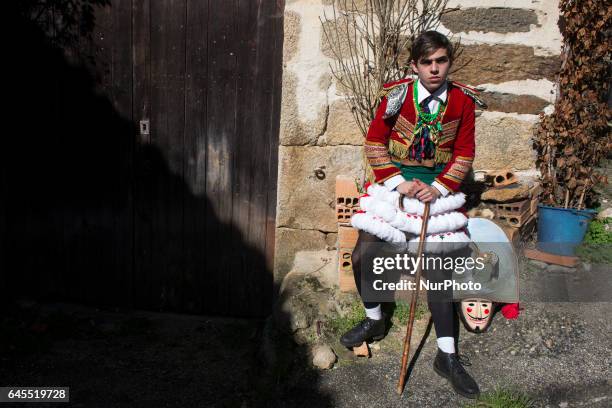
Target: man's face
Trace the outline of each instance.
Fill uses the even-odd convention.
[[[411,62],[412,69],[418,76],[420,81],[428,91],[433,92],[443,84],[446,79],[451,63],[445,48],[440,48],[426,57],[421,57],[417,64]]]

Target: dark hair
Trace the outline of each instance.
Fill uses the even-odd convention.
[[[431,30],[422,33],[416,38],[412,44],[411,53],[411,59],[416,64],[421,58],[431,54],[440,48],[445,48],[447,52],[450,61],[453,62],[453,48],[452,44],[446,36],[436,31]]]

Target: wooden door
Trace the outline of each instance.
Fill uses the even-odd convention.
[[[30,87],[46,103],[40,106],[58,143],[50,143],[52,158],[37,160],[30,175],[46,170],[51,162],[57,163],[55,197],[31,207],[19,194],[28,180],[11,160],[4,161],[2,176],[3,193],[13,197],[2,204],[3,215],[1,243],[16,237],[17,243],[3,251],[1,281],[8,290],[29,281],[47,282],[22,291],[79,302],[181,312],[239,316],[264,316],[271,311],[273,288],[272,267],[276,194],[284,2],[271,0],[112,0],[110,5],[97,5],[92,13],[96,21],[88,36],[69,45],[45,42],[32,33],[32,42],[52,55],[48,60],[40,56],[22,69],[30,78],[44,72],[34,65],[46,65],[46,87]],[[40,269],[48,261],[56,272],[51,275]],[[27,252],[31,244],[45,250]],[[55,49],[64,47],[62,57]],[[57,18],[55,9],[49,18]]]

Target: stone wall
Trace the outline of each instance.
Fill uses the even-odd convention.
[[[476,170],[491,170],[509,166],[522,173],[535,173],[535,157],[531,145],[532,128],[541,111],[550,112],[555,98],[554,82],[560,66],[561,36],[557,24],[559,15],[558,1],[518,0],[509,1],[505,0],[449,0],[448,8],[460,8],[443,15],[439,30],[445,34],[460,37],[464,50],[456,62],[456,68],[468,64],[451,75],[451,79],[482,88],[483,97],[490,107],[476,119],[476,155],[474,166]]]
[[[284,62],[279,155],[279,173],[274,277],[277,285],[290,270],[309,272],[319,269],[335,270],[329,263],[334,263],[337,228],[334,209],[335,175],[342,174],[363,178],[363,139],[329,71],[329,52],[324,47],[320,18],[326,10],[330,16],[331,0],[286,0],[285,16]],[[560,62],[561,35],[558,30],[558,1],[510,0],[450,0],[448,6],[459,9],[445,14],[438,31],[461,38],[465,50],[454,66],[468,65],[451,75],[451,79],[482,88],[490,109],[479,114],[476,125],[477,151],[474,165],[476,170],[491,170],[509,166],[526,173],[535,173],[535,162],[530,140],[533,126],[541,110],[550,110],[555,96],[554,81]]]

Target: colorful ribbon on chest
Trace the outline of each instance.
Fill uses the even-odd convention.
[[[409,158],[413,160],[421,161],[425,159],[432,159],[435,155],[435,150],[442,128],[441,120],[446,105],[440,102],[435,112],[431,114],[428,104],[433,98],[432,94],[424,100],[422,106],[418,102],[418,84],[413,85],[413,96],[416,113],[416,124],[414,130],[414,139],[409,152]]]

